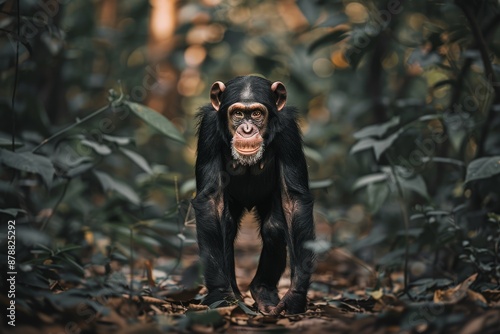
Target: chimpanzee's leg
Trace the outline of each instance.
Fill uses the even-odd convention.
[[[305,246],[305,242],[314,240],[314,227],[312,213],[313,204],[312,197],[308,194],[290,194],[285,191],[282,195],[282,205],[287,227],[287,243],[289,250],[291,273],[291,285],[288,291],[283,297],[272,313],[278,314],[285,310],[290,314],[295,314],[305,312],[307,301],[306,295],[310,282],[310,278],[313,271],[314,257],[314,253]]]
[[[251,293],[257,304],[259,311],[266,313],[271,312],[279,302],[279,298],[277,288],[277,284],[286,267],[286,248],[285,229],[286,225],[279,197],[278,195],[270,204],[257,206],[257,214],[260,220],[260,226],[263,245],[258,267],[256,274],[250,286]]]
[[[241,299],[241,294],[237,285],[235,271],[234,241],[236,237],[238,230],[243,210],[243,207],[236,203],[226,203],[225,208],[229,209],[223,211],[227,212],[228,217],[224,220],[228,224],[223,225],[227,231],[223,232],[226,237],[225,247],[226,263],[228,266],[227,272],[228,271],[230,275],[230,280],[231,286],[236,298]]]
[[[237,225],[229,211],[227,204],[221,196],[204,196],[200,193],[192,202],[195,212],[198,242],[200,257],[204,272],[205,284],[208,290],[208,295],[203,299],[203,304],[210,305],[218,301],[227,300],[219,306],[227,305],[236,299],[234,288],[236,287],[236,293],[239,294],[237,290],[234,269],[234,254],[233,245],[237,230]]]

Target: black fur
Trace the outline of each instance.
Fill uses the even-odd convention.
[[[226,83],[226,88],[220,96],[221,105],[218,112],[210,105],[202,107],[199,113],[198,142],[198,154],[196,164],[197,195],[192,202],[195,212],[201,262],[204,268],[205,283],[209,292],[203,302],[208,305],[221,300],[226,300],[225,305],[241,297],[236,282],[234,267],[234,242],[241,217],[245,210],[255,209],[256,216],[259,221],[263,247],[257,272],[250,286],[252,294],[260,311],[278,314],[284,311],[293,314],[304,312],[306,307],[306,296],[313,264],[314,254],[303,246],[305,242],[314,239],[314,227],[312,215],[313,200],[309,190],[307,167],[302,146],[302,140],[296,118],[296,109],[287,106],[278,112],[276,108],[276,98],[271,89],[271,82],[259,77],[247,76],[236,78]],[[231,104],[241,101],[244,90],[247,102],[259,102],[265,105],[269,112],[268,125],[264,138],[265,152],[260,162],[251,166],[238,165],[233,161],[230,148],[231,136],[228,128],[227,109]],[[277,284],[286,266],[287,247],[288,247],[292,278],[290,290],[280,300],[277,293]]]

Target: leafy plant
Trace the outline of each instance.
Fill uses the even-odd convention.
[[[464,249],[455,248],[457,257],[473,264],[485,274],[498,278],[493,272],[494,257],[487,257],[488,265],[478,259],[477,253],[490,254],[487,249],[470,247],[471,243],[478,242],[489,233],[484,204],[488,200],[490,209],[498,207],[498,197],[493,189],[498,187],[498,148],[490,144],[499,140],[498,123],[493,112],[500,93],[490,82],[495,76],[489,55],[495,51],[491,36],[495,19],[487,11],[497,11],[497,4],[489,3],[474,4],[461,1],[446,1],[423,8],[415,4],[396,7],[385,1],[375,1],[370,7],[351,2],[351,21],[355,16],[359,22],[352,25],[349,33],[347,25],[333,27],[333,32],[318,38],[311,46],[312,51],[322,47],[333,47],[333,53],[339,53],[346,61],[333,61],[339,69],[366,73],[370,92],[366,97],[377,124],[365,126],[353,135],[357,142],[351,147],[351,154],[358,158],[369,172],[362,176],[354,183],[353,190],[362,194],[371,212],[382,214],[390,205],[389,198],[399,202],[404,222],[395,236],[406,235],[406,239],[396,248],[378,261],[383,267],[404,262],[407,273],[409,258],[415,258],[428,244],[435,253],[458,244],[468,245]],[[436,21],[421,30],[402,21],[401,17],[415,17],[423,14]],[[443,7],[453,11],[455,20],[462,18],[468,23],[470,30],[460,29],[452,22],[445,22],[440,17]],[[485,229],[474,237],[474,241],[464,238],[464,233],[473,221]],[[397,89],[385,91],[379,88],[383,84],[392,84],[398,81],[404,83]],[[419,34],[415,44],[407,45],[402,41],[412,34]],[[482,62],[484,71],[470,71],[472,62]],[[410,207],[414,211],[422,205],[432,207],[410,217]],[[405,53],[411,54],[406,63],[402,61]],[[447,53],[452,47],[460,52]],[[479,22],[490,22],[481,27]],[[401,252],[399,247],[406,247],[406,251]],[[396,64],[389,64],[392,58]]]

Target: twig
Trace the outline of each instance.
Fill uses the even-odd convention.
[[[66,182],[61,195],[54,206],[51,213],[50,213],[49,217],[45,220],[40,228],[40,231],[43,231],[50,221],[54,215],[58,207],[62,201],[65,196],[66,193],[69,185],[71,181],[71,179],[68,179]]]
[[[395,169],[395,165],[392,158],[390,154],[386,154],[389,161],[392,174],[393,174],[396,186],[398,193],[398,197],[404,224],[405,232],[405,250],[404,273],[404,289],[403,293],[408,295],[411,299],[411,297],[408,293],[409,281],[408,269],[409,263],[409,225],[410,225],[408,212],[406,204],[404,200],[404,196],[401,185],[399,181],[397,173]]]
[[[130,249],[130,282],[129,284],[130,296],[132,296],[134,295],[133,284],[134,266],[134,262],[133,243],[133,236],[134,226],[133,224],[130,228],[130,232],[129,236],[130,240],[129,239]]]
[[[32,153],[36,153],[41,147],[58,137],[72,129],[80,125],[97,116],[110,108],[114,109],[113,108],[122,104],[125,96],[121,87],[121,82],[120,85],[120,96],[116,99],[110,101],[110,104],[101,108],[80,120],[61,130],[56,133],[43,141],[37,146],[32,150]]]
[[[165,280],[169,278],[175,271],[178,267],[179,266],[182,259],[182,255],[184,247],[184,239],[185,241],[184,230],[185,228],[183,223],[181,221],[180,198],[179,194],[178,179],[176,175],[174,178],[177,209],[178,216],[177,217],[178,226],[179,230],[178,237],[180,241],[179,251],[177,256],[175,265],[172,268],[168,273],[165,278]]]
[[[377,279],[377,271],[375,270],[368,264],[354,255],[350,252],[345,249],[341,248],[335,248],[334,251],[348,258],[353,261],[361,267],[365,269],[367,271],[372,275],[374,279]]]
[[[15,152],[15,145],[16,125],[16,121],[15,100],[16,94],[18,81],[19,61],[19,46],[20,42],[18,37],[16,40],[16,52],[15,65],[14,84],[11,103],[12,107],[12,134],[11,138],[12,146],[12,152]],[[17,12],[16,16],[17,20],[16,25],[17,35],[20,36],[20,0],[17,0]]]
[[[97,116],[111,107],[108,105],[104,107],[103,107],[82,119],[78,121],[59,131],[50,137],[44,140],[37,146],[32,150],[32,153],[36,153],[39,149],[51,141],[59,137],[63,134],[89,120]]]

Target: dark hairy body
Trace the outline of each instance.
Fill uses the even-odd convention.
[[[196,167],[197,194],[192,203],[195,210],[198,241],[201,261],[208,293],[202,302],[208,305],[223,300],[222,306],[241,298],[235,277],[234,242],[243,213],[253,209],[259,225],[263,245],[257,272],[250,286],[250,290],[259,310],[264,313],[278,314],[284,311],[290,314],[305,312],[307,301],[306,296],[310,281],[314,256],[311,250],[304,247],[304,243],[314,239],[314,227],[312,215],[313,200],[309,190],[307,166],[302,146],[302,140],[296,117],[296,109],[286,106],[286,89],[282,83],[269,81],[263,78],[252,76],[236,77],[227,83],[215,82],[211,90],[211,104],[201,108],[199,115],[198,148]],[[291,271],[291,285],[289,291],[280,299],[278,295],[277,284],[286,267],[287,248]]]

